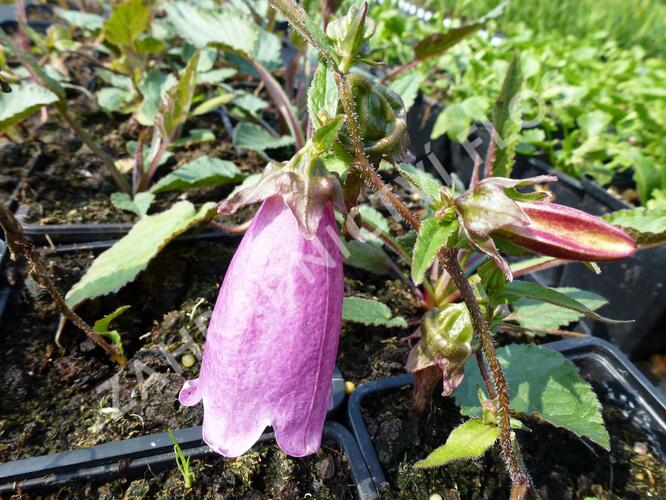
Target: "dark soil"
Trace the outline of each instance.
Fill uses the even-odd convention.
[[[131,481],[123,479],[100,485],[91,484],[67,486],[45,498],[70,499],[90,498],[103,499],[173,499],[186,497],[206,499],[244,499],[261,500],[265,498],[284,499],[310,498],[344,500],[355,498],[353,481],[345,456],[337,449],[335,444],[325,442],[316,455],[300,459],[290,457],[273,445],[258,446],[238,459],[228,460],[211,453],[204,458],[190,460],[190,466],[196,478],[190,490],[185,488],[182,475],[176,468],[156,474],[147,471],[142,478]],[[32,498],[28,494],[17,498]]]
[[[436,397],[430,415],[424,420],[417,422],[410,414],[411,387],[402,390],[369,397],[364,400],[363,411],[368,430],[391,487],[383,493],[383,498],[427,498],[435,492],[447,499],[497,499],[508,498],[510,482],[505,472],[499,449],[495,447],[480,460],[454,463],[435,469],[416,469],[412,465],[445,442],[452,429],[464,420],[452,398]],[[604,401],[604,418],[611,436],[611,449],[610,453],[571,434],[548,425],[526,420],[531,432],[517,431],[526,464],[543,499],[624,498],[666,498],[666,467],[649,453],[643,454],[633,450],[648,444],[640,431],[629,424],[618,407]]]
[[[114,295],[87,304],[78,310],[89,324],[127,303],[133,306],[111,325],[120,333],[129,363],[128,367],[119,368],[77,330],[69,325],[62,334],[62,352],[54,343],[57,315],[50,299],[25,272],[23,262],[8,268],[8,280],[16,287],[0,327],[0,387],[6,388],[0,402],[0,462],[87,446],[109,441],[201,424],[202,407],[183,408],[177,401],[177,394],[184,380],[197,376],[199,363],[187,369],[182,364],[183,355],[199,354],[204,342],[203,333],[220,283],[234,250],[234,244],[227,242],[200,241],[172,244],[152,262],[136,281]],[[50,267],[61,290],[68,290],[80,277],[95,256],[89,252],[53,256]],[[170,359],[162,352],[173,352],[191,340],[195,345]],[[114,401],[114,384],[118,389]]]
[[[17,199],[27,222],[42,224],[130,222],[136,218],[135,214],[120,210],[111,204],[110,195],[118,190],[101,161],[84,146],[68,128],[62,128],[62,124],[49,122],[40,131],[38,140],[26,142],[20,146],[9,144],[0,148],[0,162],[10,167],[7,174],[0,175],[0,187],[7,185],[11,190],[20,183],[17,193]],[[242,172],[249,173],[261,172],[266,162],[250,150],[239,154],[232,144],[217,115],[205,115],[189,122],[183,136],[192,128],[210,128],[216,136],[216,141],[198,143],[172,148],[173,156],[157,170],[156,180],[197,157],[206,155],[234,162]],[[113,116],[93,111],[83,115],[81,119],[84,126],[116,159],[130,157],[125,148],[126,141],[137,140],[140,128],[134,121],[122,116]],[[208,201],[222,201],[234,186],[158,194],[150,213],[162,211],[179,199],[188,199],[196,204]],[[27,166],[35,159],[37,154],[43,155],[42,166],[26,176]],[[21,154],[24,150],[33,151],[33,155]]]
[[[386,377],[405,373],[405,365],[410,346],[400,340],[410,335],[415,327],[408,329],[367,326],[357,323],[343,322],[338,358],[338,365],[345,379],[357,384]],[[363,274],[352,269],[345,269],[345,296],[357,296],[379,300],[389,306],[394,315],[401,315],[407,319],[418,317],[422,314],[416,301],[405,284],[399,280]]]

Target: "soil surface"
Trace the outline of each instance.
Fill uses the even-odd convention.
[[[61,336],[62,351],[54,344],[58,317],[50,299],[26,273],[23,261],[9,267],[8,280],[16,287],[0,327],[0,362],[4,368],[0,374],[0,386],[8,389],[0,400],[0,462],[87,446],[109,441],[201,424],[202,406],[184,408],[176,400],[183,381],[197,376],[199,363],[190,364],[191,356],[199,355],[204,342],[204,333],[217,290],[234,250],[235,242],[219,241],[176,242],[168,246],[134,282],[116,294],[85,304],[78,311],[89,324],[124,305],[132,307],[111,324],[120,333],[129,365],[123,369],[115,365],[79,331],[68,324]],[[52,256],[50,267],[61,290],[68,290],[80,277],[95,256],[90,251]],[[182,347],[182,353],[170,355]]]
[[[480,460],[453,463],[437,469],[417,469],[412,466],[416,461],[426,457],[434,448],[444,443],[450,433],[463,419],[453,399],[436,396],[428,418],[417,421],[410,414],[411,388],[404,389],[365,398],[362,407],[367,428],[391,488],[381,494],[383,498],[427,498],[435,492],[445,499],[497,499],[508,498],[510,483],[497,445]],[[611,449],[610,453],[563,430],[531,420],[524,421],[532,431],[517,431],[526,465],[542,498],[546,499],[621,498],[666,498],[666,467],[647,451],[647,439],[635,428],[629,424],[619,408],[602,400],[604,420],[611,436]]]
[[[3,199],[7,200],[14,190],[20,213],[26,222],[41,224],[131,222],[137,218],[133,213],[121,210],[111,204],[110,195],[118,190],[101,161],[84,146],[68,128],[62,128],[61,123],[49,122],[41,128],[37,139],[25,142],[21,145],[9,144],[0,147],[0,162],[3,166],[0,182]],[[188,162],[205,155],[234,162],[241,171],[247,174],[261,172],[267,162],[251,151],[237,152],[217,115],[203,115],[188,123],[182,136],[187,136],[189,129],[210,128],[216,136],[215,141],[172,147],[173,156],[157,170],[155,181]],[[129,141],[136,140],[141,129],[135,121],[123,116],[111,115],[87,109],[80,117],[83,125],[114,158],[129,158],[125,145]],[[212,201],[222,201],[234,187],[233,186],[158,193],[149,213],[162,211],[180,199],[188,199],[196,204]],[[36,165],[28,175],[28,167],[36,161]]]

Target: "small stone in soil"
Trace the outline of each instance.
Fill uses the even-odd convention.
[[[195,361],[196,361],[194,356],[190,354],[186,354],[182,356],[181,361],[182,365],[186,368],[188,368],[192,367],[195,363]]]
[[[648,446],[645,442],[635,442],[633,448],[634,452],[640,455],[647,455],[648,451],[649,451]]]
[[[88,339],[86,339],[86,340],[80,343],[79,348],[82,353],[84,353],[92,351],[95,349],[96,345],[92,340]]]
[[[330,479],[334,476],[335,472],[335,465],[333,461],[330,457],[326,457],[318,461],[315,465],[315,469],[319,477],[324,480]]]

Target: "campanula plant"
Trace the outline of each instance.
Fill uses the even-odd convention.
[[[528,266],[515,270],[505,255],[528,252],[549,256],[539,262],[555,265],[563,259],[585,261],[617,259],[631,255],[637,246],[625,232],[595,217],[548,203],[548,192],[525,192],[523,188],[556,180],[546,177],[515,181],[502,176],[510,172],[512,152],[490,152],[482,181],[478,167],[469,189],[461,191],[424,180],[414,169],[399,167],[404,178],[428,197],[426,215],[418,218],[385,183],[377,167],[385,161],[396,166],[405,158],[407,139],[402,99],[382,84],[350,70],[355,66],[369,62],[366,40],[374,33],[374,24],[366,18],[367,5],[331,22],[324,33],[299,5],[287,0],[274,0],[271,5],[319,52],[319,64],[308,94],[308,109],[312,126],[311,138],[287,163],[270,163],[258,184],[229,198],[220,205],[220,213],[231,213],[244,204],[263,202],[242,242],[225,277],[209,327],[200,377],[184,385],[180,398],[185,406],[204,401],[204,438],[211,447],[226,456],[236,456],[249,449],[268,425],[273,425],[279,445],[288,453],[299,457],[317,451],[330,393],[330,376],[335,358],[343,300],[341,243],[333,212],[336,208],[345,219],[343,237],[358,236],[358,199],[362,184],[378,192],[417,235],[411,257],[412,277],[416,285],[423,283],[425,315],[420,330],[420,339],[408,360],[408,369],[416,374],[428,371],[429,376],[415,378],[415,391],[427,396],[443,379],[445,395],[453,393],[464,377],[463,367],[474,352],[489,395],[479,395],[484,413],[472,430],[464,424],[455,431],[473,440],[479,426],[492,429],[493,439],[481,453],[498,441],[512,482],[512,497],[524,498],[534,487],[520,455],[515,429],[522,425],[512,417],[510,390],[491,335],[508,320],[503,306],[523,297],[531,297],[599,319],[603,319],[580,302],[556,291],[515,280]],[[463,267],[472,255],[489,258],[472,278],[466,276]],[[609,438],[603,429],[598,402],[585,409],[602,428],[597,441],[606,446]],[[502,132],[508,112],[497,112],[494,125]],[[434,459],[423,466],[437,466],[447,461]],[[335,165],[340,181],[327,170]],[[591,391],[588,384],[579,378],[580,385]],[[537,363],[538,359],[523,359],[527,363]]]

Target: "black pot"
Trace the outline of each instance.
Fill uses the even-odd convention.
[[[628,420],[648,438],[653,454],[666,464],[666,399],[617,348],[605,341],[592,337],[581,339],[565,340],[548,344],[546,346],[563,354],[578,366],[581,376],[588,380],[594,380],[601,391],[597,390],[597,394],[602,401],[610,402],[626,411]],[[361,407],[362,401],[369,396],[411,385],[413,380],[412,375],[400,375],[364,384],[356,388],[350,397],[347,410],[348,422],[366,462],[374,483],[379,492],[385,489],[388,484],[362,416]]]
[[[108,443],[86,448],[20,460],[0,465],[0,495],[18,492],[48,492],[68,484],[79,482],[91,482],[102,483],[121,478],[137,478],[147,472],[158,472],[175,466],[173,444],[167,432]],[[333,441],[337,447],[347,458],[359,500],[369,500],[376,497],[376,490],[354,438],[348,430],[337,422],[330,421],[325,424],[324,438]],[[201,426],[178,430],[173,433],[185,456],[199,458],[214,454],[202,440]],[[274,442],[274,433],[264,433],[258,443]]]

